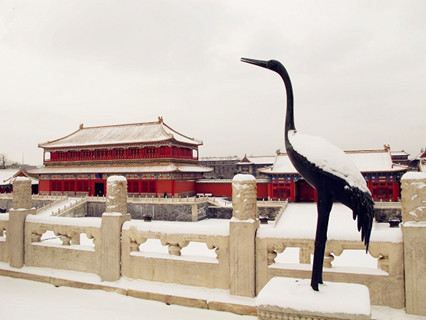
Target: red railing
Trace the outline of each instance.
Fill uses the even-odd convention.
[[[162,146],[160,147],[147,147],[139,148],[135,147],[125,148],[103,149],[71,151],[54,151],[45,153],[44,162],[62,162],[85,161],[119,160],[146,159],[161,159],[168,158],[181,159],[196,160],[198,159],[196,155],[198,153],[196,149],[178,147]]]

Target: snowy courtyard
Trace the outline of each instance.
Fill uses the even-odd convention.
[[[56,287],[50,284],[26,280],[0,276],[0,292],[1,318],[6,320],[13,319],[21,319],[44,320],[49,315],[62,320],[75,319],[85,320],[102,319],[107,320],[124,319],[128,320],[137,319],[150,319],[154,320],[171,319],[181,319],[190,320],[194,319],[223,320],[233,320],[258,319],[254,316],[243,316],[225,312],[170,305],[160,302],[134,298],[115,293],[98,290],[88,290],[65,287]],[[397,310],[386,307],[372,306],[372,318],[379,320],[425,320],[426,317],[408,315],[402,310]]]

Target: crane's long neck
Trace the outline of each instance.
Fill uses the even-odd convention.
[[[284,66],[281,66],[277,72],[281,77],[283,79],[286,91],[287,101],[286,113],[285,120],[285,142],[287,146],[288,140],[288,132],[291,130],[295,130],[294,117],[294,104],[293,91],[291,81],[287,71]]]

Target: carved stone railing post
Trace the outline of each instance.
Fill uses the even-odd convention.
[[[299,253],[299,263],[302,264],[310,264],[311,262],[311,251],[310,249],[305,247],[301,247]]]
[[[24,228],[26,216],[35,213],[35,209],[31,209],[32,204],[31,191],[31,180],[26,177],[18,177],[13,180],[13,194],[12,207],[9,212],[9,228],[8,232],[9,252],[9,262],[11,267],[20,268],[24,265]]]
[[[102,220],[100,246],[100,276],[103,281],[115,281],[119,279],[121,274],[120,262],[121,254],[121,231],[122,225],[126,220],[130,220],[130,216],[127,212],[127,181],[125,177],[121,176],[112,176],[107,179],[106,211],[102,216]]]
[[[230,294],[243,296],[254,297],[256,293],[255,268],[255,254],[256,232],[259,226],[257,203],[257,198],[256,179],[251,175],[237,174],[234,178],[232,184],[233,217],[230,222],[230,234],[229,238],[230,244]]]
[[[401,180],[402,186],[402,211],[404,247],[405,278],[406,300],[406,312],[418,315],[426,316],[426,253],[426,173],[414,172],[409,172],[404,175]]]
[[[169,235],[164,234],[160,236],[160,240],[163,246],[168,246],[168,251],[170,255],[176,256],[180,256],[181,254],[181,249],[189,245],[189,241],[185,240],[183,235],[175,235],[177,234]]]

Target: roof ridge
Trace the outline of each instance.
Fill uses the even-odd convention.
[[[130,123],[121,124],[103,125],[102,127],[102,125],[87,127],[81,127],[81,129],[86,129],[103,128],[112,127],[129,126],[147,125],[152,124],[160,124],[160,121],[152,121],[150,122]]]
[[[83,126],[80,125],[79,129],[63,137],[50,141],[49,140],[43,143],[39,143],[38,146],[40,148],[44,148],[41,146],[48,144],[56,142],[62,140],[71,136],[80,131],[84,129]]]
[[[186,138],[195,142],[203,144],[204,143],[200,140],[196,139],[192,137],[187,136],[177,131],[166,124],[162,119],[161,117],[160,124],[162,124],[166,127],[173,132],[182,136]]]
[[[42,147],[42,145],[43,145],[56,142],[67,138],[75,134],[80,131],[88,129],[108,128],[111,127],[129,126],[146,125],[155,124],[159,124],[162,122],[159,120],[157,121],[148,122],[134,123],[120,124],[106,125],[102,125],[86,127],[85,128],[83,124],[80,124],[78,129],[67,135],[57,139],[49,141],[49,140],[45,142],[41,143],[38,144],[38,147]]]

